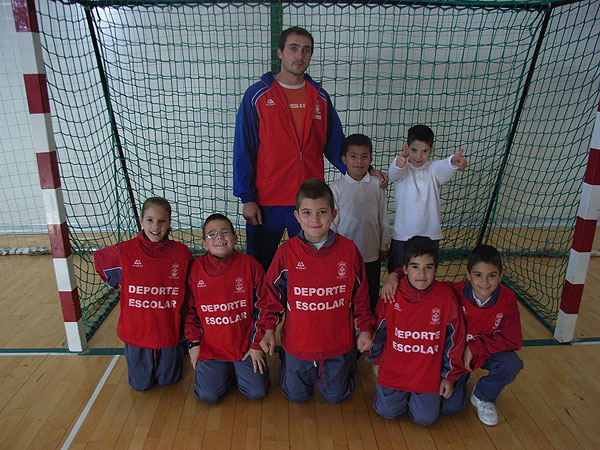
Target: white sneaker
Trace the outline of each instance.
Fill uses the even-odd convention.
[[[476,407],[479,420],[486,425],[491,426],[497,425],[499,420],[497,412],[494,404],[490,402],[483,401],[476,397],[473,392],[470,397],[471,403]]]

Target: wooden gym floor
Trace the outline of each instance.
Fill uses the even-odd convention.
[[[574,345],[555,345],[550,332],[525,309],[521,309],[525,346],[519,353],[526,367],[498,400],[500,422],[495,428],[482,425],[470,405],[455,417],[443,416],[431,427],[415,426],[407,416],[392,421],[379,417],[372,408],[375,380],[367,363],[361,358],[354,394],[339,405],[326,404],[318,392],[305,404],[290,403],[282,396],[278,378],[279,361],[276,357],[270,358],[272,389],[262,401],[249,401],[235,390],[217,405],[203,404],[194,397],[192,365],[184,364],[183,379],[175,385],[138,393],[129,388],[122,346],[115,333],[118,308],[114,310],[90,341],[88,351],[81,355],[65,353],[64,331],[51,258],[47,256],[2,256],[0,262],[0,449],[90,448],[221,449],[364,449],[461,449],[465,448],[490,449],[600,449],[600,258],[592,258],[575,336],[581,343]],[[600,228],[594,248],[600,248]],[[473,383],[485,371],[477,371]]]

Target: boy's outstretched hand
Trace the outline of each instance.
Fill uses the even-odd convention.
[[[274,354],[275,344],[276,344],[275,335],[275,330],[266,330],[264,335],[259,344],[263,351],[271,356]]]
[[[408,160],[408,145],[406,142],[404,145],[402,154],[398,155],[396,159],[396,166],[400,168],[404,168]]]
[[[393,272],[389,274],[380,291],[379,297],[390,303],[395,301],[395,294],[397,290],[398,286],[398,280],[399,278],[397,273]]]
[[[267,361],[266,363],[265,353],[261,350],[249,349],[246,353],[242,359],[242,361],[246,360],[248,357],[252,357],[254,372],[260,371],[261,374],[263,374],[267,367]]]
[[[386,173],[382,171],[372,168],[370,169],[369,170],[369,175],[377,177],[380,181],[380,187],[383,191],[387,188],[388,182],[388,178]]]
[[[465,150],[461,148],[458,153],[457,153],[452,157],[451,162],[454,166],[457,166],[460,170],[464,170],[467,166],[468,162],[463,156]]]
[[[368,350],[373,344],[373,336],[371,332],[365,331],[361,331],[357,339],[357,347],[358,351],[362,353]]]
[[[441,379],[439,390],[439,394],[443,397],[447,399],[448,398],[452,395],[453,391],[454,383],[444,378]]]

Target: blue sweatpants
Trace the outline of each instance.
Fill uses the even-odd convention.
[[[308,400],[312,394],[316,382],[324,399],[331,404],[339,403],[351,394],[354,388],[354,378],[357,366],[357,351],[353,350],[345,354],[319,361],[312,361],[300,360],[281,350],[280,354],[281,360],[281,383],[284,396],[291,401],[300,403]]]
[[[182,355],[181,347],[177,345],[173,347],[158,349],[139,348],[125,343],[124,350],[128,368],[128,375],[129,385],[134,389],[140,391],[144,391],[149,389],[156,384],[162,386],[172,384],[178,381],[181,377]]]
[[[260,208],[262,215],[262,225],[254,226],[246,223],[246,236],[247,240],[246,245],[247,253],[257,259],[266,271],[271,263],[286,228],[290,238],[295,236],[300,232],[301,228],[297,220],[294,215],[295,206],[261,206]]]
[[[489,371],[488,375],[481,378],[476,385],[474,389],[475,396],[481,400],[487,402],[496,403],[498,397],[505,386],[512,382],[523,367],[523,362],[514,351],[505,351],[494,354],[487,358],[482,368]],[[455,383],[453,394],[450,398],[442,400],[442,413],[449,415],[457,413],[465,407],[467,403],[467,394],[466,385],[470,374],[465,374]]]
[[[441,396],[436,393],[416,393],[393,389],[384,387],[377,384],[373,406],[376,412],[381,416],[388,419],[394,419],[402,415],[408,410],[411,419],[415,424],[426,426],[433,424],[438,418],[440,411],[440,403]]]
[[[263,398],[268,392],[270,385],[268,367],[263,375],[259,372],[254,372],[252,360],[253,359],[249,358],[244,361],[237,361],[207,360],[197,362],[195,372],[195,380],[194,393],[200,400],[209,403],[216,403],[222,399],[227,393],[228,389],[232,383],[232,376],[234,373],[237,381],[238,388],[242,394],[252,400]]]

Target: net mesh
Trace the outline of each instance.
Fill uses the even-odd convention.
[[[232,147],[236,113],[244,91],[263,74],[279,65],[274,50],[280,30],[297,24],[311,31],[317,45],[308,71],[329,92],[347,134],[362,132],[374,140],[374,166],[385,170],[402,147],[408,127],[418,123],[430,124],[436,135],[435,157],[446,157],[464,147],[470,166],[441,188],[443,236],[440,279],[461,280],[465,255],[479,241],[495,245],[504,253],[505,281],[550,329],[555,325],[600,87],[599,2],[592,0],[574,2],[458,2],[454,5],[350,2],[337,3],[125,2],[40,2],[39,12],[63,188],[85,322],[89,337],[116,300],[93,270],[93,250],[133,237],[137,231],[128,183],[137,209],[149,195],[165,196],[173,205],[174,238],[200,252],[202,219],[214,212],[226,213],[239,231],[245,229],[239,201],[232,194]],[[326,162],[326,180],[331,182],[341,175]],[[394,211],[394,189],[388,189],[390,218]]]

